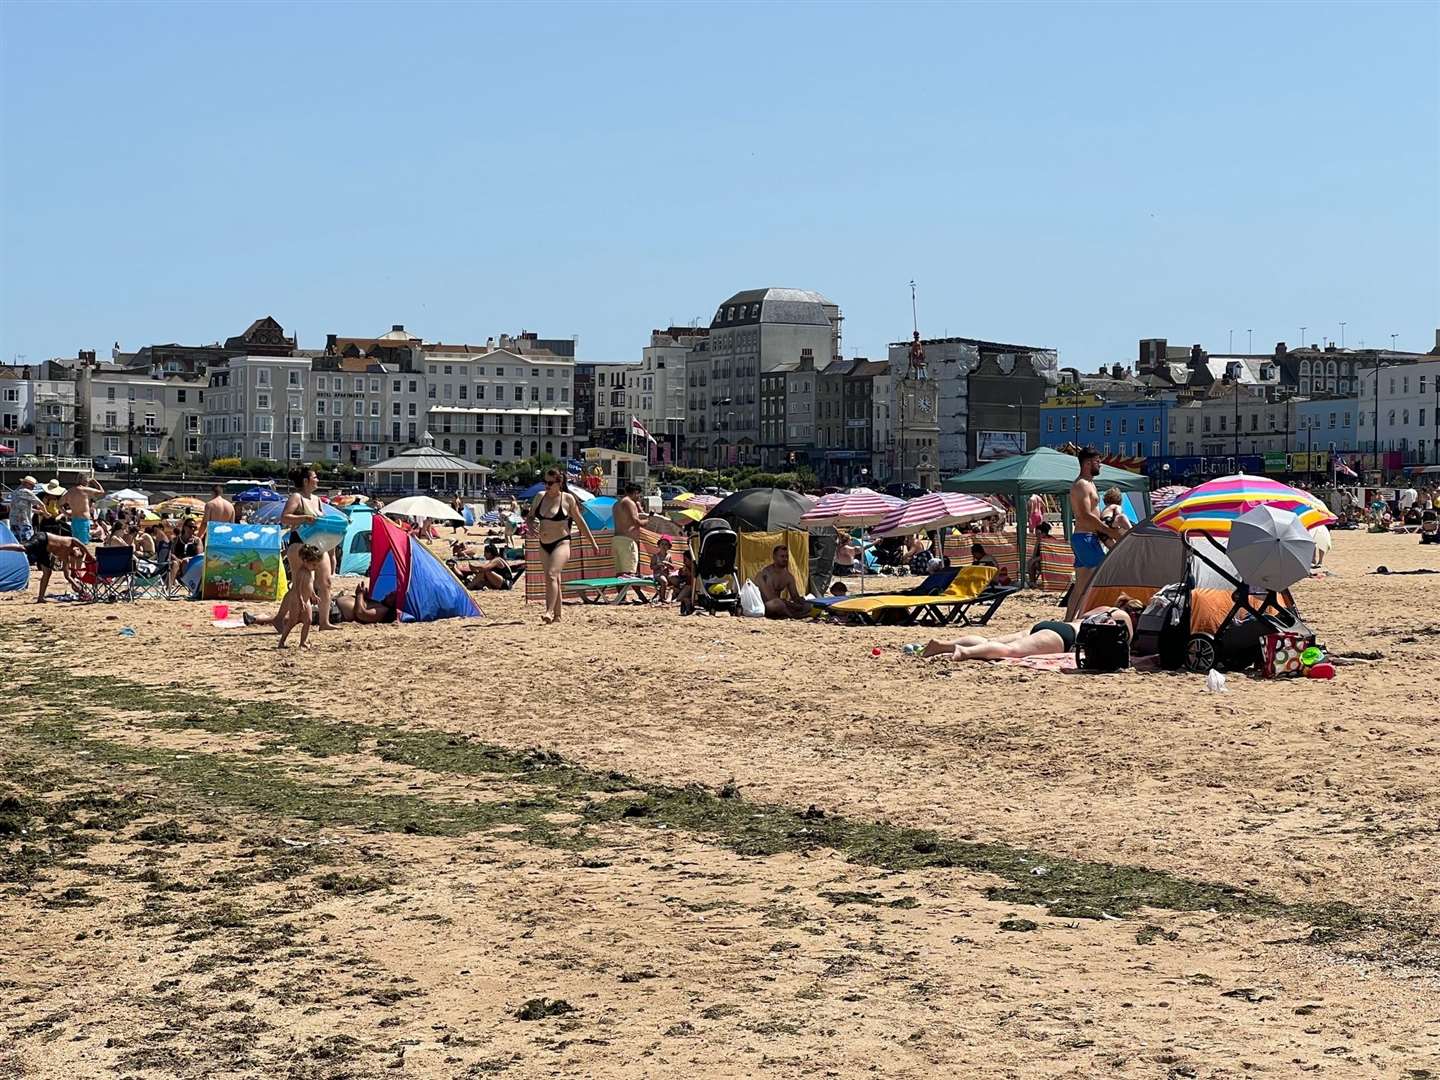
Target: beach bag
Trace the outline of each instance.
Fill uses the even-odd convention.
[[[1082,622],[1077,637],[1075,652],[1077,666],[1081,671],[1112,672],[1128,669],[1130,662],[1130,635],[1127,627],[1121,623],[1103,622]]]
[[[1184,663],[1188,632],[1187,592],[1183,582],[1163,587],[1156,592],[1137,619],[1132,651],[1135,656],[1157,656],[1162,670],[1178,670]]]
[[[1303,674],[1302,653],[1312,643],[1309,637],[1293,632],[1279,632],[1265,635],[1262,641],[1263,655],[1262,675],[1266,678],[1297,677]]]
[[[741,614],[748,617],[763,617],[765,613],[765,606],[759,589],[752,580],[747,579],[741,587],[739,595]]]

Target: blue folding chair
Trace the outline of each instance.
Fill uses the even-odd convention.
[[[112,602],[133,600],[133,581],[135,570],[134,550],[128,546],[102,546],[96,549],[96,577],[93,596],[96,601]]]

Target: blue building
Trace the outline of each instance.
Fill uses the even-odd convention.
[[[1317,453],[1323,451],[1344,453],[1358,451],[1360,447],[1357,430],[1361,405],[1355,397],[1299,401],[1295,402],[1296,418],[1296,434],[1294,444],[1296,452]]]
[[[1104,455],[1142,459],[1159,459],[1171,453],[1168,414],[1174,402],[1173,394],[1122,401],[1103,401],[1091,395],[1049,402],[1041,407],[1040,443],[1044,446],[1058,447],[1068,443],[1093,446]]]

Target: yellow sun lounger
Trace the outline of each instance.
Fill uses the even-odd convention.
[[[827,605],[825,611],[836,616],[851,618],[867,625],[900,625],[929,624],[941,626],[953,623],[980,625],[987,623],[1006,597],[1018,589],[1014,586],[993,586],[996,568],[988,566],[966,566],[961,569],[943,592],[933,596],[898,594],[850,597]],[[977,617],[970,617],[969,610],[977,605],[985,608]]]

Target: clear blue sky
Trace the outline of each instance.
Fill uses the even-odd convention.
[[[733,290],[771,284],[820,289],[844,308],[847,354],[876,355],[910,330],[909,279],[919,281],[921,330],[1056,346],[1068,365],[1130,360],[1142,335],[1222,349],[1252,327],[1257,348],[1347,330],[1347,342],[1430,348],[1440,308],[1440,25],[1435,4],[785,5],[41,4],[9,1],[0,10],[0,358],[73,355],[77,348],[220,339],[268,312],[317,348],[326,332],[377,334],[396,321],[432,340],[471,340],[523,328],[580,339],[582,359],[637,359],[650,327],[708,317]]]

